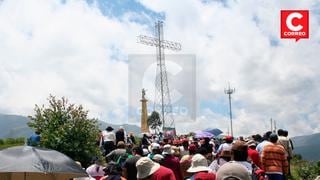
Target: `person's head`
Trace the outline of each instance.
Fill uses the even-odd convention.
[[[274,133],[272,133],[269,137],[269,141],[273,143],[276,143],[278,140],[278,135]]]
[[[231,136],[226,136],[225,138],[225,142],[229,144],[231,144],[233,141],[233,137]]]
[[[286,130],[283,131],[283,136],[286,137],[288,136],[288,131]]]
[[[175,146],[172,146],[173,154],[174,156],[179,157],[180,157],[181,152],[179,147]]]
[[[190,168],[187,169],[187,172],[192,173],[194,173],[206,171],[206,172],[210,171],[210,168],[208,167],[208,163],[206,158],[202,155],[200,154],[196,154],[192,157],[191,162],[192,160]]]
[[[196,154],[200,154],[206,157],[206,156],[208,153],[207,149],[205,147],[201,147],[197,149]]]
[[[132,150],[133,155],[143,156],[143,149],[141,147],[137,146],[138,147],[134,147]]]
[[[106,129],[107,132],[110,132],[114,130],[111,126],[108,126]]]
[[[155,172],[160,168],[160,165],[157,163],[152,161],[150,158],[146,157],[142,157],[136,162],[137,172],[137,179],[147,179]]]
[[[123,126],[120,126],[119,129],[119,131],[124,132],[124,130]]]
[[[195,144],[190,144],[188,148],[190,156],[191,155],[192,155],[196,154],[197,148]]]
[[[258,142],[262,142],[263,139],[261,135],[259,134],[257,134],[253,136],[254,141]]]
[[[254,140],[250,140],[246,143],[248,147],[252,149],[256,149],[256,142]]]
[[[151,147],[151,152],[154,154],[161,154],[160,144],[156,143],[153,143],[149,146]]]
[[[125,149],[125,143],[123,141],[119,141],[117,145],[117,148],[120,149]]]
[[[182,146],[183,146],[185,150],[187,150],[189,145],[188,139],[183,139],[182,142]]]
[[[233,162],[229,162],[227,163],[226,163],[218,169],[217,173],[216,174],[216,180],[251,180],[251,177],[249,173],[246,168],[242,165],[238,163]]]
[[[232,148],[233,160],[238,161],[247,161],[248,155],[248,146],[244,143],[246,142],[240,141],[236,141],[232,146]]]
[[[269,140],[269,138],[272,133],[271,131],[267,131],[263,136],[263,140]]]
[[[232,152],[229,150],[223,150],[219,156],[219,158],[222,158],[226,161],[230,161],[232,156]]]
[[[35,134],[40,135],[40,131],[41,130],[37,129],[35,130]]]
[[[244,140],[243,136],[239,136],[238,139],[240,141],[244,141]]]
[[[284,136],[283,135],[284,130],[282,129],[278,129],[277,133],[279,137],[280,136]]]
[[[172,146],[168,144],[164,145],[163,148],[162,155],[167,156],[168,155],[172,155],[174,151],[172,150]]]
[[[164,158],[161,154],[155,154],[152,158],[152,160],[160,164],[161,164],[161,163]]]

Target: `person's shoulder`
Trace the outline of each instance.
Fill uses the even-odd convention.
[[[173,171],[170,169],[161,165],[160,164],[160,168],[155,172],[166,174],[173,174]]]

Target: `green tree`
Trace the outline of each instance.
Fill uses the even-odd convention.
[[[159,113],[157,111],[153,111],[149,117],[148,118],[148,126],[155,131],[156,134],[157,132],[162,125],[162,121],[161,121]]]
[[[73,159],[81,162],[85,166],[89,165],[91,158],[96,155],[101,156],[99,149],[95,144],[97,135],[99,133],[98,122],[96,119],[92,119],[88,118],[88,111],[84,109],[81,105],[77,106],[73,104],[68,103],[67,99],[63,97],[57,100],[55,96],[50,95],[48,99],[49,104],[48,107],[35,105],[34,111],[35,111],[34,116],[28,116],[32,120],[27,124],[31,127],[40,131],[41,135],[41,139],[40,146],[45,147],[50,149],[54,149],[67,155]]]

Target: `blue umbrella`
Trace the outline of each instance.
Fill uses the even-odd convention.
[[[197,131],[195,135],[195,138],[212,138],[214,135],[208,132],[204,131]]]
[[[222,133],[223,133],[220,129],[214,128],[210,128],[206,129],[203,131],[208,132],[214,135],[215,136],[217,136],[221,134]]]

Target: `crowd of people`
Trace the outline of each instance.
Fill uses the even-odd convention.
[[[195,180],[223,180],[230,179],[245,180],[258,179],[281,180],[287,179],[290,174],[290,160],[292,156],[293,145],[286,130],[279,129],[276,133],[269,131],[262,136],[258,134],[247,137],[243,137],[235,138],[231,136],[227,136],[220,138],[210,138],[206,137],[200,138],[184,135],[173,138],[162,137],[162,135],[152,135],[144,134],[141,140],[137,141],[132,133],[127,134],[122,126],[116,131],[111,127],[107,127],[101,134],[100,140],[96,143],[100,146],[105,158],[106,164],[101,163],[105,160],[97,158],[93,158],[93,164],[86,169],[87,174],[93,179],[100,180],[111,180],[123,179],[134,180],[138,179],[143,180],[182,180],[186,179]]]

